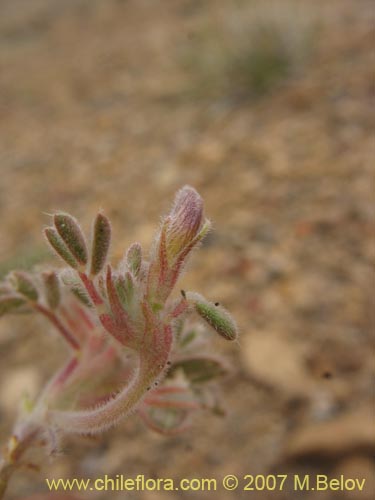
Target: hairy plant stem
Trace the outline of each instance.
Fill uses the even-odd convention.
[[[170,350],[170,343],[164,354],[164,357],[152,363],[146,362],[142,359],[140,359],[139,365],[134,375],[132,382],[128,385],[118,394],[112,399],[103,405],[93,409],[77,411],[51,411],[50,416],[55,423],[69,432],[78,433],[97,433],[107,429],[129,414],[133,410],[135,410],[138,404],[147,393],[147,389],[160,379],[163,375]]]

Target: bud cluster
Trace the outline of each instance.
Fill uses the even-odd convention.
[[[26,449],[25,443],[42,446],[50,452],[56,451],[61,435],[68,433],[94,434],[113,426],[134,410],[150,428],[165,434],[173,434],[187,428],[194,412],[200,409],[210,409],[220,414],[220,407],[211,389],[213,380],[227,373],[227,367],[220,358],[210,353],[209,339],[200,325],[188,320],[192,315],[199,318],[226,340],[234,341],[237,337],[237,328],[234,321],[224,308],[207,300],[198,293],[182,291],[180,298],[172,298],[171,294],[191,252],[196,248],[210,229],[210,223],[203,215],[203,200],[193,188],[185,186],[177,193],[172,210],[162,221],[160,229],[156,235],[149,256],[145,258],[140,243],[133,243],[116,267],[108,262],[111,239],[111,224],[103,213],[98,214],[93,223],[90,240],[86,238],[77,220],[69,214],[59,212],[53,216],[52,225],[43,230],[49,245],[65,264],[63,269],[32,273],[13,271],[0,285],[0,314],[37,312],[46,318],[61,335],[70,350],[65,363],[50,380],[37,400],[25,408],[14,429],[12,451],[4,450],[3,470],[16,465]]]

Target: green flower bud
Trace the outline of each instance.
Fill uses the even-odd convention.
[[[51,271],[52,272],[46,272],[42,274],[44,285],[46,298],[49,306],[52,309],[56,309],[60,302],[61,298],[61,294],[59,280],[58,276],[55,272]]]
[[[60,236],[72,254],[80,265],[85,265],[88,259],[87,250],[85,239],[81,229],[77,221],[73,217],[68,214],[61,213],[54,216],[54,224]]]
[[[141,245],[138,243],[133,243],[129,248],[126,255],[127,264],[129,268],[129,269],[133,274],[136,277],[138,277],[141,268],[142,260],[142,252]]]
[[[0,298],[0,317],[6,314],[11,312],[15,312],[17,309],[26,304],[26,302],[25,298],[15,294],[11,294],[7,295],[1,295]]]
[[[200,294],[191,292],[186,292],[186,298],[189,303],[192,304],[195,310],[201,318],[205,320],[219,334],[226,339],[232,341],[237,339],[238,333],[237,326],[230,314],[221,306],[208,301]]]
[[[28,273],[20,271],[13,271],[10,276],[10,280],[14,287],[17,292],[24,296],[28,299],[34,302],[38,301],[38,295],[39,297],[38,291],[31,277]]]
[[[91,262],[91,268],[90,273],[94,276],[100,273],[105,265],[109,249],[111,237],[111,226],[109,220],[103,214],[99,213],[96,217],[94,222],[93,237],[92,247]]]
[[[49,227],[44,230],[44,233],[48,241],[51,246],[60,257],[71,267],[75,269],[78,267],[76,260],[68,249],[56,230],[56,229]]]

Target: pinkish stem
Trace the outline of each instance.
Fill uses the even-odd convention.
[[[96,288],[92,280],[88,277],[86,273],[82,272],[78,273],[87,291],[95,306],[98,306],[103,304],[104,303],[102,298],[96,289]]]
[[[169,357],[172,344],[171,329],[166,327],[164,331],[163,347],[162,351],[157,351],[157,349],[153,349],[149,352],[140,354],[139,364],[130,383],[112,399],[100,407],[79,411],[51,411],[50,416],[53,421],[67,432],[86,434],[91,433],[91,434],[103,431],[114,425],[132,411],[136,409],[137,405],[141,402],[148,389],[153,386],[164,373],[167,361]]]
[[[46,317],[48,318],[50,322],[54,325],[73,349],[78,350],[81,348],[77,340],[73,335],[63,324],[56,315],[55,313],[48,309],[44,306],[38,303],[34,303],[33,307]]]

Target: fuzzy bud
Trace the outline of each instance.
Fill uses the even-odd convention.
[[[28,299],[34,302],[38,301],[38,295],[39,297],[38,291],[31,277],[28,273],[21,271],[14,271],[10,276],[10,280],[14,287],[16,291]]]
[[[48,241],[51,246],[55,251],[68,265],[74,269],[78,267],[75,259],[71,253],[68,249],[56,230],[55,228],[49,227],[44,230],[44,233]]]
[[[192,242],[199,232],[203,222],[203,200],[194,188],[189,186],[185,186],[179,190],[175,198],[174,205],[169,215],[166,237],[166,248],[168,260],[171,260],[187,247]]]
[[[60,275],[60,278],[63,284],[67,286],[70,290],[79,300],[82,303],[89,307],[93,306],[92,305],[91,301],[87,292],[83,286],[81,282],[77,276],[73,271],[65,269]]]
[[[140,244],[138,243],[133,243],[129,248],[126,255],[127,264],[129,268],[129,269],[133,274],[136,277],[138,277],[141,268],[142,260],[142,249]]]
[[[26,302],[24,298],[18,295],[14,294],[9,294],[7,295],[1,295],[0,298],[0,317],[6,314],[12,312],[14,312],[20,307],[27,303]]]
[[[80,265],[86,265],[88,259],[87,250],[85,239],[81,229],[77,221],[73,217],[68,214],[61,213],[54,216],[54,223],[58,233],[72,254]]]
[[[201,318],[205,320],[214,330],[227,340],[231,341],[236,340],[238,333],[237,327],[231,315],[221,306],[215,304],[207,300],[201,294],[190,292],[186,292],[186,298],[189,303],[192,304],[195,310]]]
[[[50,272],[46,272],[42,274],[44,285],[46,298],[48,304],[51,309],[56,309],[60,302],[61,298],[61,294],[59,280],[57,274],[52,271]]]
[[[94,276],[100,273],[104,266],[105,265],[109,249],[111,237],[111,226],[109,220],[103,214],[99,213],[96,217],[94,222],[93,237],[92,247],[91,262],[91,268],[90,273]]]
[[[121,302],[124,307],[128,306],[130,304],[134,294],[134,284],[132,276],[128,271],[124,277],[120,275],[116,281],[116,288],[119,298]]]

